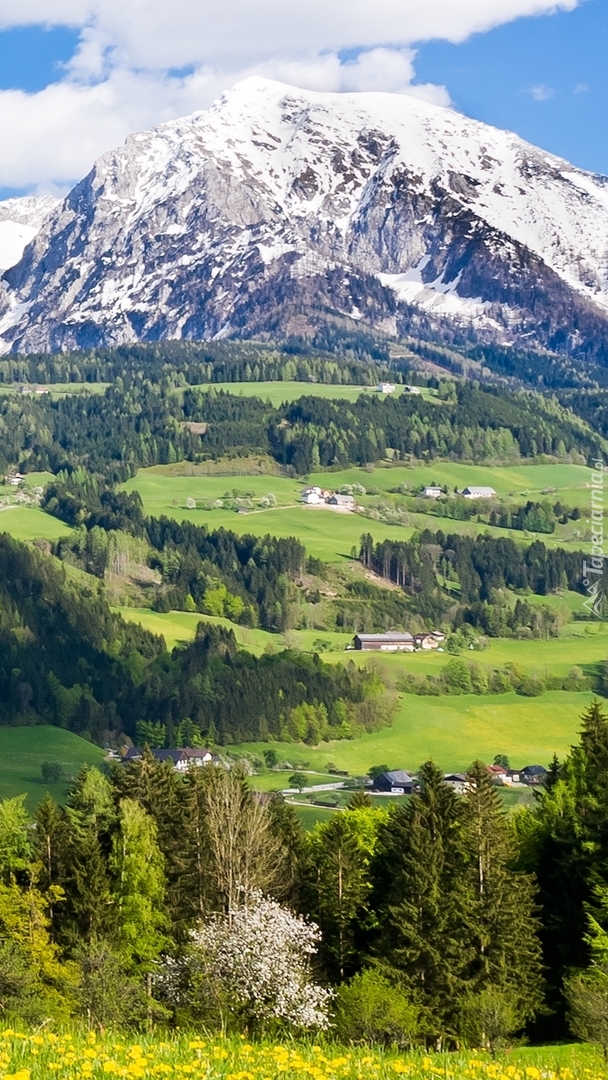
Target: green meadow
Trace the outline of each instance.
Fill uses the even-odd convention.
[[[330,384],[290,381],[279,382],[275,381],[239,383],[229,382],[199,384],[190,388],[205,392],[224,391],[236,396],[257,397],[270,402],[275,408],[286,402],[292,402],[304,396],[318,396],[326,399],[356,401],[361,394],[371,395],[375,397],[382,397],[375,387],[358,385]],[[436,391],[421,387],[421,395],[428,399],[436,398]],[[395,388],[395,396],[403,393],[405,388],[397,384]],[[184,392],[182,388],[175,392]]]
[[[85,764],[100,765],[105,756],[104,751],[98,746],[70,732],[51,726],[30,727],[0,727],[0,799],[10,798],[26,792],[28,809],[33,810],[48,792],[60,803],[64,800],[71,782]],[[56,762],[62,765],[64,778],[60,783],[49,784],[42,781],[41,764],[48,761]]]
[[[302,761],[322,773],[330,764],[354,774],[364,774],[371,764],[380,763],[396,768],[414,769],[430,756],[448,771],[466,768],[476,756],[490,762],[497,753],[506,753],[516,766],[533,763],[547,764],[555,751],[561,757],[576,739],[580,714],[593,695],[587,693],[548,691],[532,699],[515,694],[444,696],[437,698],[400,694],[394,723],[390,728],[350,741],[334,741],[314,747],[282,743],[277,749],[295,764]],[[169,648],[192,641],[199,620],[232,627],[240,644],[258,654],[288,646],[312,651],[320,639],[332,650],[322,654],[326,662],[351,662],[372,667],[387,687],[393,689],[401,673],[437,674],[451,659],[448,653],[376,654],[343,651],[352,640],[352,635],[320,631],[290,631],[284,636],[238,627],[223,619],[179,612],[161,614],[139,609],[121,608],[122,615],[164,635]],[[528,675],[545,677],[549,674],[565,676],[575,664],[591,675],[608,656],[608,627],[605,623],[572,623],[565,626],[559,639],[523,641],[512,639],[491,639],[487,650],[465,654],[463,659],[492,668],[512,664]],[[240,749],[261,753],[269,744],[248,744]]]
[[[460,771],[467,768],[476,757],[490,763],[496,754],[507,754],[515,768],[537,763],[547,765],[555,752],[562,758],[576,741],[581,713],[592,698],[591,694],[550,691],[537,698],[523,698],[513,693],[496,696],[467,695],[437,698],[402,695],[393,726],[354,740],[331,741],[312,748],[303,744],[275,744],[295,767],[302,761],[321,771],[331,765],[361,776],[374,764],[384,764],[393,769],[416,770],[425,760],[433,759],[446,771]],[[269,744],[248,743],[239,749],[260,754]]]
[[[0,532],[7,532],[17,540],[30,541],[41,538],[53,541],[68,534],[71,530],[69,526],[34,506],[25,506],[15,505],[0,510]]]
[[[534,538],[512,530],[499,529],[471,522],[454,521],[420,513],[409,513],[409,524],[387,524],[356,513],[335,511],[325,506],[302,506],[299,501],[304,482],[278,475],[184,475],[180,466],[154,466],[141,471],[124,485],[124,490],[140,492],[147,514],[164,515],[205,525],[210,529],[225,528],[258,536],[269,534],[280,537],[297,536],[305,545],[309,554],[330,562],[337,562],[350,555],[351,549],[358,546],[361,534],[369,530],[376,540],[384,539],[407,540],[415,529],[442,529],[465,535],[474,535],[482,529],[494,536],[509,537],[522,544]],[[578,505],[584,510],[589,500],[590,471],[585,466],[556,464],[509,467],[472,466],[446,462],[412,468],[403,465],[321,472],[309,476],[309,482],[332,489],[355,482],[384,493],[403,484],[412,489],[422,484],[436,483],[461,488],[469,484],[492,486],[502,498],[517,500],[539,498],[549,489],[570,505]],[[270,493],[276,500],[276,506],[262,509],[256,506],[243,514],[224,508],[204,509],[187,507],[187,499],[215,501],[233,493],[249,493],[254,503]],[[541,538],[547,545],[579,550],[583,541],[573,537],[575,530],[569,525]],[[367,496],[360,501],[366,506],[373,507],[377,497]],[[583,531],[586,526],[584,517],[580,524]]]

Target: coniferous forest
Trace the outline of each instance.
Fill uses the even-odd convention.
[[[432,761],[421,767],[419,791],[395,810],[375,810],[363,792],[354,796],[346,809],[306,834],[283,797],[254,794],[237,768],[195,767],[182,776],[146,751],[138,761],[82,771],[62,808],[47,796],[31,820],[20,797],[0,803],[0,983],[3,1011],[33,1022],[81,1017],[101,1026],[127,1019],[132,1026],[156,1023],[238,1031],[270,1023],[294,1029],[334,1024],[340,1039],[433,1048],[468,1044],[494,1046],[522,1031],[556,1037],[564,1032],[566,1012],[580,1017],[585,996],[605,994],[608,887],[605,859],[608,811],[608,719],[596,702],[582,716],[580,741],[563,763],[555,762],[533,808],[509,818],[484,765],[472,763],[463,794],[454,793]],[[301,973],[308,993],[308,1013],[293,990],[290,1007],[277,1005],[272,972],[264,1002],[242,988],[243,971],[230,962],[231,954],[271,932],[293,942],[293,913],[303,915],[299,941],[313,923],[321,933],[307,937],[309,960]]]

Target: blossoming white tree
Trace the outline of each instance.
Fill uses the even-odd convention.
[[[227,915],[215,915],[203,920],[191,934],[191,944],[186,957],[169,967],[165,987],[174,986],[173,997],[207,999],[213,998],[224,1025],[227,1011],[244,1023],[259,1029],[274,1023],[285,1023],[298,1028],[327,1029],[330,1025],[328,1012],[333,992],[313,982],[309,961],[316,952],[320,934],[317,925],[297,916],[276,901],[265,898],[259,890],[248,894],[246,905]],[[181,985],[184,989],[180,995],[176,988]]]

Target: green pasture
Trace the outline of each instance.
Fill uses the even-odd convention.
[[[238,644],[252,653],[259,654],[268,649],[274,651],[285,647],[284,638],[280,635],[272,634],[267,631],[238,626],[225,618],[194,613],[175,611],[160,613],[144,608],[117,607],[113,609],[122,615],[125,620],[138,623],[150,632],[164,637],[168,650],[189,643],[194,639],[199,622],[206,622],[228,628],[234,631]]]
[[[364,468],[353,467],[334,474],[336,483],[360,483],[367,488],[374,486],[384,491],[405,483],[409,488],[436,483],[441,486],[464,488],[469,485],[493,487],[499,496],[538,497],[544,489],[554,488],[561,498],[566,492],[577,493],[580,502],[585,492],[590,507],[591,470],[584,465],[560,464],[536,464],[509,466],[470,465],[463,463],[437,461],[430,464],[411,467],[402,464],[396,465],[381,464]],[[320,472],[310,476],[310,484],[328,484],[328,472]]]
[[[0,799],[10,798],[26,792],[28,809],[33,810],[48,792],[58,801],[63,802],[71,782],[85,764],[100,765],[105,757],[103,749],[68,731],[50,726],[22,727],[0,727]],[[65,779],[57,784],[47,784],[42,780],[41,766],[44,761],[59,762],[63,767]]]
[[[285,635],[273,634],[263,630],[238,626],[225,618],[177,611],[161,613],[142,608],[119,607],[115,609],[126,619],[138,623],[153,633],[164,636],[168,650],[194,639],[197,625],[200,621],[224,626],[234,631],[238,643],[249,651],[259,654],[265,651],[293,648],[305,651],[319,651],[319,642],[326,643],[327,651],[320,650],[325,661],[366,665],[376,669],[387,684],[392,685],[402,673],[437,674],[452,658],[448,652],[427,651],[384,654],[346,650],[353,640],[353,634],[320,630],[290,630]],[[590,672],[608,658],[608,623],[597,622],[573,622],[563,627],[561,637],[542,640],[488,639],[488,648],[481,651],[467,651],[461,657],[466,661],[490,668],[499,668],[511,663],[526,674],[543,678],[549,674],[565,676],[574,665]]]
[[[292,402],[304,396],[317,396],[331,400],[339,400],[356,401],[361,394],[371,395],[381,399],[386,397],[377,391],[375,386],[331,384],[291,381],[266,381],[262,382],[229,382],[200,384],[187,388],[210,392],[221,390],[236,396],[258,397],[276,407],[286,402]],[[421,388],[421,395],[428,399],[436,397],[436,393],[433,389]],[[404,392],[404,387],[396,384],[394,395],[399,395]],[[179,388],[178,393],[185,388]]]
[[[29,541],[41,538],[53,541],[68,534],[71,530],[65,523],[34,506],[19,506],[10,506],[0,511],[0,532],[6,532],[18,540]]]
[[[171,466],[154,466],[141,471],[123,486],[126,491],[139,490],[147,513],[156,516],[164,515],[204,525],[211,529],[224,528],[257,536],[271,535],[281,537],[296,536],[305,544],[308,554],[333,563],[349,556],[353,547],[358,547],[362,532],[370,531],[374,539],[407,540],[415,529],[445,530],[464,535],[473,535],[486,530],[490,535],[508,537],[522,543],[529,543],[533,537],[513,530],[498,529],[474,522],[455,521],[411,512],[408,525],[388,524],[348,512],[338,512],[327,507],[302,506],[299,501],[304,481],[273,475],[230,476],[212,475],[173,475]],[[564,501],[584,507],[589,495],[589,469],[574,465],[535,465],[505,468],[473,466],[451,463],[409,469],[404,466],[322,472],[310,476],[310,482],[333,488],[355,483],[384,492],[405,482],[411,488],[433,482],[460,487],[470,484],[491,485],[504,497],[539,497],[542,490],[551,486]],[[267,509],[255,508],[241,514],[229,509],[187,509],[186,500],[216,500],[233,493],[250,493],[254,502],[271,493],[278,505]],[[558,527],[556,534],[540,537],[548,545],[580,550],[581,539],[565,539],[574,532],[574,526]],[[374,506],[374,497],[365,496],[362,501],[365,505]],[[587,526],[584,520],[579,523],[582,531]]]
[[[394,769],[416,770],[426,759],[433,759],[446,771],[466,769],[476,757],[490,763],[496,754],[507,754],[515,768],[529,764],[548,764],[554,752],[563,757],[577,738],[581,713],[592,698],[591,694],[552,691],[532,699],[520,697],[514,693],[494,696],[467,696],[434,698],[405,695],[401,697],[395,720],[391,727],[353,740],[333,741],[312,748],[302,744],[286,744],[291,761],[304,760],[321,771],[330,763],[355,775],[363,775],[373,764],[385,764]],[[250,743],[239,748],[257,754],[268,748],[268,744]]]

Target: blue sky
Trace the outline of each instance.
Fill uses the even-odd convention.
[[[608,175],[608,0],[588,0],[575,10],[542,17],[521,19],[483,34],[476,34],[462,44],[435,41],[421,46],[415,61],[416,76],[423,82],[444,83],[456,107],[476,119],[515,131],[527,140],[562,156],[582,167]]]
[[[439,103],[450,102],[467,115],[507,129],[588,169],[608,174],[608,0],[405,0],[227,0],[220,5],[207,0],[73,0],[0,0],[0,197],[32,191],[64,191],[87,172],[96,156],[122,142],[128,133],[207,106],[218,94],[249,74],[263,74],[315,89],[412,91]]]

